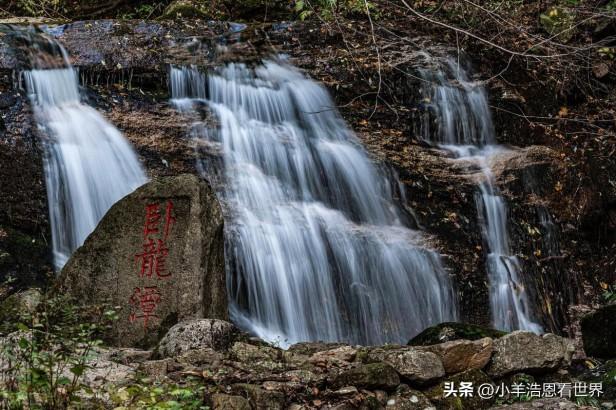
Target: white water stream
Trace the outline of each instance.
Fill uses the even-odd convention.
[[[172,68],[170,75],[174,104],[184,111],[205,103],[215,115],[219,124],[215,130],[197,122],[192,129],[198,145],[220,155],[220,159],[205,159],[208,179],[216,172],[210,164],[215,163],[222,178],[220,196],[226,205],[228,242],[227,259],[229,268],[228,285],[233,321],[264,339],[286,345],[301,341],[344,341],[362,344],[403,343],[428,326],[444,321],[457,320],[457,310],[452,286],[437,253],[430,249],[423,234],[409,227],[395,200],[391,187],[396,184],[370,160],[353,133],[344,122],[324,88],[287,64],[269,61],[254,69],[238,64],[231,64],[206,76],[191,68]]]
[[[510,245],[506,202],[496,186],[490,164],[491,158],[504,153],[507,149],[496,144],[494,129],[486,93],[483,87],[471,81],[465,71],[454,63],[450,63],[447,68],[450,77],[443,71],[422,71],[422,76],[427,84],[424,88],[424,97],[437,120],[436,129],[432,129],[431,116],[426,115],[422,123],[422,135],[424,139],[449,151],[462,160],[474,162],[482,170],[483,178],[479,185],[479,191],[476,199],[479,219],[484,240],[487,247],[486,266],[490,286],[489,293],[493,327],[508,331],[521,329],[541,333],[543,328],[533,320],[532,310],[522,276],[522,267],[519,260],[512,251]]]
[[[57,270],[61,269],[75,249],[81,245],[110,207],[117,201],[144,183],[147,179],[135,153],[130,145],[118,130],[93,108],[81,103],[77,71],[67,63],[65,68],[27,70],[24,75],[37,122],[45,136],[45,174],[53,244],[54,263]]]

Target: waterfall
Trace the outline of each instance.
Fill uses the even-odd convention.
[[[81,245],[107,211],[114,203],[147,181],[146,177],[132,148],[119,131],[94,109],[80,102],[80,97],[77,71],[68,64],[64,50],[56,42],[56,48],[60,49],[65,61],[64,68],[42,69],[37,68],[24,72],[26,84],[39,128],[43,131],[44,163],[53,245],[54,264],[57,270],[61,269],[75,249]]]
[[[192,68],[171,68],[170,80],[174,104],[184,111],[191,104],[207,104],[218,120],[217,129],[210,129],[200,122],[193,125],[197,146],[210,152],[203,169],[209,169],[207,176],[220,175],[220,195],[227,214],[227,254],[230,312],[234,322],[264,339],[286,345],[301,341],[342,341],[361,344],[403,343],[429,325],[457,319],[454,291],[438,254],[431,250],[421,232],[408,228],[405,216],[396,204],[392,180],[370,160],[352,131],[348,128],[325,89],[293,67],[281,62],[267,61],[253,69],[241,64],[232,64],[214,71],[207,77]]]
[[[476,198],[478,216],[483,238],[487,248],[486,267],[490,287],[489,292],[492,321],[493,326],[498,329],[509,331],[521,329],[541,333],[542,327],[533,321],[531,305],[521,275],[521,263],[510,248],[506,202],[496,186],[493,174],[489,164],[491,158],[506,151],[506,148],[496,145],[495,133],[486,93],[481,85],[473,83],[462,67],[450,61],[444,71],[420,71],[421,75],[426,84],[423,88],[424,100],[428,103],[429,109],[420,121],[422,138],[451,152],[458,158],[473,162],[479,166],[483,175]],[[436,129],[432,128],[434,116],[436,120]]]

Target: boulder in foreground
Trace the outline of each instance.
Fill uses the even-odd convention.
[[[224,259],[223,219],[221,210],[214,193],[207,183],[195,176],[187,174],[153,180],[122,199],[111,208],[94,231],[74,254],[64,268],[60,276],[60,288],[87,304],[109,303],[120,308],[119,317],[109,338],[117,345],[147,347],[154,346],[170,327],[184,319],[205,318],[228,319]]]
[[[499,378],[509,374],[520,372],[541,373],[552,371],[569,364],[574,350],[573,341],[553,334],[537,335],[531,332],[523,331],[515,331],[494,341],[494,353],[491,361],[487,368],[488,375]]]

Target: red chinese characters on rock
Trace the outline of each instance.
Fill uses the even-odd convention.
[[[164,211],[164,217],[161,211],[161,204],[157,203],[145,204],[145,220],[143,228],[143,240],[142,251],[134,255],[135,260],[139,267],[139,277],[145,280],[165,280],[172,276],[165,265],[169,251],[167,240],[172,228],[176,221],[174,215],[174,203],[168,199]],[[145,330],[151,318],[157,318],[155,311],[162,298],[158,286],[145,286],[143,287],[136,287],[129,301],[131,308],[129,319],[131,323],[137,320],[143,320]],[[161,231],[161,223],[163,223]]]
[[[132,307],[132,310],[129,317],[131,324],[137,320],[143,320],[144,328],[147,330],[148,323],[151,318],[159,318],[154,312],[161,300],[161,295],[157,286],[151,287],[141,287],[143,288],[136,287],[129,301]]]

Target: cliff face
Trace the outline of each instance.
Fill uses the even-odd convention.
[[[51,31],[64,46],[80,71],[89,101],[117,126],[136,147],[151,176],[196,172],[187,119],[180,117],[168,103],[167,74],[169,64],[197,64],[205,69],[229,61],[253,61],[272,53],[288,55],[292,62],[329,87],[342,113],[372,155],[399,175],[407,194],[402,199],[445,257],[447,265],[457,284],[463,320],[486,325],[489,321],[485,252],[477,217],[475,198],[478,170],[465,166],[421,142],[416,121],[423,111],[417,69],[434,63],[426,55],[441,59],[458,53],[454,40],[420,25],[381,28],[375,40],[368,21],[344,21],[342,28],[333,24],[289,23],[239,25],[196,21],[160,22],[102,20],[67,24]],[[613,282],[613,249],[616,208],[614,145],[608,138],[584,138],[576,133],[584,130],[568,119],[576,109],[583,113],[596,109],[591,99],[574,102],[558,95],[548,82],[541,93],[520,66],[513,65],[503,76],[486,83],[495,120],[498,143],[519,147],[493,164],[497,186],[507,200],[513,252],[522,260],[525,282],[544,327],[560,333],[568,323],[567,309],[574,304],[593,301],[600,289],[599,282]],[[22,263],[10,263],[3,275],[49,271],[45,248],[37,246],[48,236],[46,198],[41,155],[24,91],[13,89],[13,79],[20,68],[6,46],[0,47],[0,142],[0,178],[2,185],[0,224],[11,235],[29,235],[28,251],[38,255]],[[464,55],[473,63],[478,79],[492,78],[501,64],[488,64],[491,57],[480,48],[469,48]],[[518,114],[521,106],[528,117],[553,118],[547,123],[533,121]],[[567,103],[569,115],[560,108]]]

